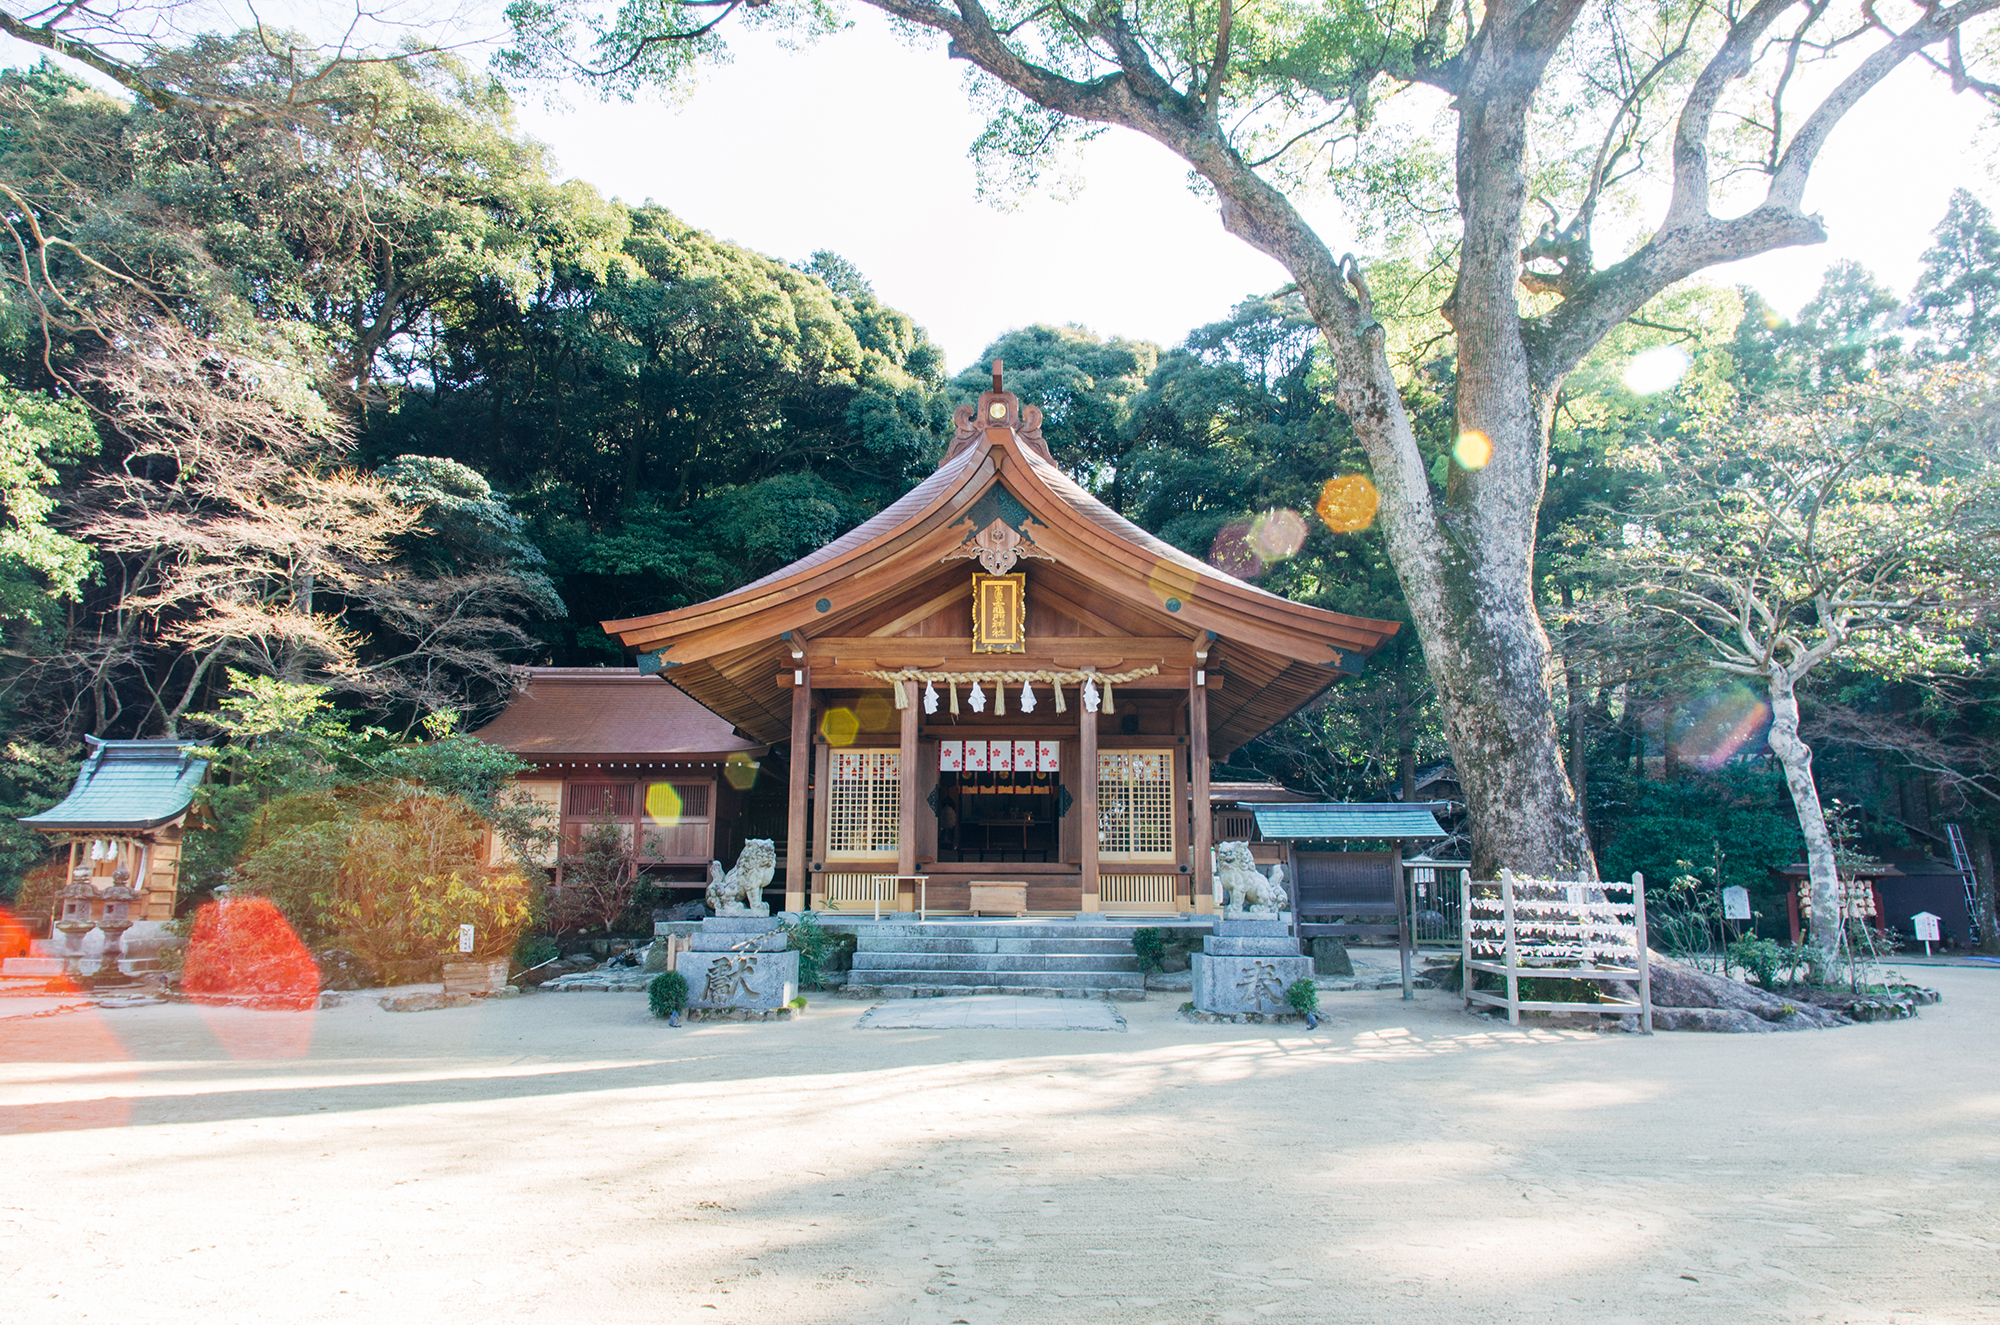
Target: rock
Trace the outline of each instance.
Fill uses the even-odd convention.
[[[1689,1008],[1656,1008],[1653,1014],[1653,1024],[1656,1031],[1679,1031],[1735,1033],[1773,1033],[1779,1029],[1777,1025],[1747,1011],[1711,1007]]]
[[[1162,956],[1160,970],[1165,973],[1183,973],[1191,970],[1190,955],[1187,950],[1177,947],[1169,947]]]
[[[1849,1024],[1849,1019],[1836,1012],[1799,1001],[1790,1000],[1736,980],[1703,972],[1685,963],[1653,953],[1650,964],[1650,993],[1655,1012],[1655,1029],[1745,1030],[1749,1028],[1732,1018],[1675,1018],[1671,1020],[1690,1024],[1662,1026],[1661,1010],[1709,1009],[1746,1014],[1765,1023],[1764,1029],[1811,1029]],[[1625,997],[1637,997],[1630,985],[1617,987]]]
[[[351,991],[379,987],[380,980],[376,972],[366,961],[349,951],[337,948],[324,950],[313,955],[319,974],[319,985],[322,990]]]
[[[643,971],[649,974],[657,974],[668,970],[671,957],[671,948],[668,943],[656,942],[646,948],[642,964]]]
[[[1314,975],[1352,977],[1354,973],[1351,961],[1343,943],[1338,937],[1326,936],[1309,939]]]
[[[707,910],[704,901],[694,900],[655,912],[655,922],[681,922],[700,921],[706,916]]]

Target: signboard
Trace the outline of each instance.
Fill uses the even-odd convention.
[[[1942,941],[1941,932],[1941,916],[1926,912],[1921,912],[1911,917],[1916,938],[1927,943]]]
[[[963,771],[965,742],[958,740],[945,740],[939,742],[939,771],[956,773]]]
[[[475,944],[475,925],[467,923],[459,925],[458,942],[458,951],[467,954],[473,952]]]
[[[1747,921],[1752,919],[1752,914],[1748,890],[1741,886],[1731,886],[1723,889],[1723,912],[1725,920],[1738,920]]]
[[[973,618],[972,651],[976,653],[989,652],[1025,652],[1025,574],[1017,572],[1005,575],[975,574],[973,578]]]

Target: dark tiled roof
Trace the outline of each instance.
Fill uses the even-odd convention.
[[[141,831],[161,827],[185,814],[209,764],[190,755],[197,742],[169,740],[101,741],[85,763],[71,792],[60,804],[40,813],[19,820],[40,831]]]
[[[472,734],[530,760],[548,760],[615,756],[643,760],[651,756],[717,755],[766,749],[764,745],[736,736],[729,723],[660,677],[643,675],[635,668],[531,668],[526,671],[526,685],[515,692],[503,713]]]

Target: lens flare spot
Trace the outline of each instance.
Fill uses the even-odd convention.
[[[1650,395],[1669,389],[1678,383],[1692,364],[1689,355],[1679,347],[1670,345],[1651,348],[1636,355],[1629,361],[1622,376],[1627,388],[1639,395]]]
[[[647,787],[645,795],[645,811],[648,819],[661,823],[678,823],[683,813],[682,798],[678,790],[670,783],[654,783]]]
[[[836,707],[829,710],[823,715],[820,726],[821,734],[830,746],[840,747],[852,745],[860,729],[860,722],[854,711],[845,707]]]
[[[1218,532],[1211,546],[1208,562],[1218,570],[1240,579],[1253,579],[1262,572],[1262,560],[1251,545],[1251,525],[1247,522],[1236,522],[1225,526]]]
[[[1453,455],[1458,464],[1464,469],[1476,471],[1484,468],[1492,460],[1493,448],[1490,439],[1482,432],[1475,430],[1465,430],[1458,438],[1453,449]]]
[[[278,1010],[309,1010],[317,1004],[320,978],[316,964],[276,905],[266,898],[252,897],[205,905],[198,913],[188,943],[183,987],[193,1001]]]
[[[1288,508],[1275,508],[1264,513],[1253,522],[1251,532],[1251,544],[1266,563],[1286,559],[1297,554],[1304,542],[1306,531],[1305,521],[1297,512]]]
[[[1170,601],[1183,602],[1193,597],[1198,577],[1193,569],[1174,563],[1162,561],[1156,563],[1148,579],[1149,590],[1162,606],[1166,606]]]
[[[760,769],[760,764],[741,751],[729,755],[725,762],[723,771],[724,777],[731,787],[739,791],[749,791],[755,783]]]
[[[1379,494],[1367,476],[1355,474],[1329,479],[1322,489],[1314,510],[1333,532],[1348,533],[1362,531],[1373,524],[1379,505]]]
[[[879,694],[867,694],[859,700],[855,710],[860,729],[869,732],[886,731],[895,721],[894,710],[889,698]]]
[[[1711,696],[1706,703],[1695,706],[1674,739],[1674,746],[1678,757],[1704,771],[1714,771],[1751,747],[1768,728],[1771,715],[1769,705],[1746,686],[1736,685]]]

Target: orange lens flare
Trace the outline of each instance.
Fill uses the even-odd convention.
[[[1379,505],[1379,494],[1370,480],[1363,475],[1353,474],[1328,480],[1322,489],[1315,507],[1316,512],[1331,531],[1342,533],[1351,533],[1367,529],[1374,521]]]
[[[183,986],[192,1001],[276,1010],[308,1010],[317,1005],[320,973],[312,957],[277,907],[268,899],[256,897],[204,905],[198,914],[189,940]]]

